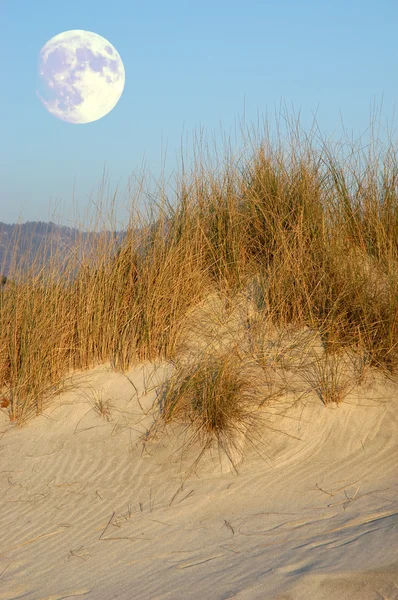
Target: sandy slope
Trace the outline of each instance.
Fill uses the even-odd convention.
[[[263,458],[249,444],[238,476],[232,472],[221,474],[217,455],[204,461],[197,474],[182,482],[184,469],[194,454],[181,465],[177,450],[183,438],[166,437],[148,446],[144,454],[135,443],[151,417],[144,418],[127,378],[101,368],[89,373],[88,397],[96,389],[112,402],[110,422],[97,414],[83,393],[84,386],[59,398],[59,405],[22,429],[9,428],[3,414],[0,485],[2,500],[0,554],[0,598],[66,598],[82,595],[92,598],[355,598],[398,598],[398,495],[396,456],[397,403],[392,384],[377,382],[336,409],[324,408],[316,398],[292,408],[279,426],[300,439],[265,431]],[[143,372],[150,373],[150,365],[130,372],[140,392],[144,387]],[[155,390],[142,400],[149,406]]]
[[[181,449],[185,433],[181,427],[169,428],[164,436],[142,448],[140,437],[152,423],[150,410],[160,384],[172,370],[172,366],[145,364],[127,373],[139,393],[125,376],[102,366],[75,378],[76,389],[62,394],[45,413],[21,429],[9,425],[5,411],[0,411],[0,496],[3,504],[0,519],[0,598],[54,599],[82,597],[97,599],[198,598],[354,600],[398,599],[398,477],[396,433],[398,429],[398,386],[371,372],[365,384],[355,389],[338,408],[324,407],[315,393],[287,407],[283,417],[269,410],[264,416],[270,427],[264,426],[255,448],[246,441],[244,460],[235,474],[215,451],[201,462],[196,473],[186,475],[200,448],[192,448],[181,463]],[[100,398],[111,401],[109,420],[97,413],[92,404]]]

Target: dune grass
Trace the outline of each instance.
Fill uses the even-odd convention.
[[[169,203],[165,190],[160,189],[160,200],[151,199],[151,219],[143,220],[136,209],[138,198],[133,199],[130,222],[121,243],[104,231],[90,253],[78,241],[65,258],[45,248],[47,260],[43,269],[27,256],[21,261],[11,260],[11,268],[0,290],[0,382],[2,401],[11,421],[21,424],[42,410],[62,388],[62,381],[69,372],[108,362],[121,372],[143,360],[179,361],[178,350],[187,314],[215,289],[224,296],[226,309],[232,308],[235,296],[255,280],[254,312],[245,322],[250,348],[242,359],[232,354],[221,359],[214,356],[178,370],[180,379],[171,381],[167,393],[159,399],[159,418],[165,423],[179,419],[189,424],[205,448],[213,440],[227,447],[238,429],[254,425],[257,407],[264,405],[264,398],[246,393],[246,381],[239,371],[240,361],[248,358],[263,366],[270,361],[270,347],[264,340],[269,324],[282,328],[304,325],[319,333],[325,355],[312,362],[307,379],[324,403],[340,403],[346,391],[338,384],[335,355],[353,350],[362,361],[361,375],[368,366],[395,375],[398,361],[398,164],[393,146],[379,148],[368,155],[353,145],[351,157],[342,159],[337,151],[302,134],[297,123],[292,128],[290,149],[273,145],[267,137],[252,146],[245,162],[228,157],[221,168],[211,169],[198,159],[191,173],[179,175],[176,205]],[[149,233],[138,239],[137,224]]]

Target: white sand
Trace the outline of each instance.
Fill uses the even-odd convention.
[[[139,393],[140,408],[135,390],[127,378],[103,366],[76,379],[76,390],[63,393],[45,413],[21,428],[10,425],[5,410],[0,411],[0,496],[2,503],[0,522],[0,599],[58,600],[83,596],[94,599],[194,599],[365,600],[398,598],[398,480],[397,476],[398,386],[371,372],[366,384],[355,389],[338,408],[323,406],[315,392],[286,410],[286,416],[266,415],[275,431],[264,426],[257,450],[246,442],[238,475],[214,452],[205,456],[195,474],[185,475],[200,449],[192,448],[181,462],[182,427],[169,427],[164,436],[142,448],[140,436],[153,421],[149,410],[156,396],[156,388],[145,395],[145,390],[165,380],[172,366],[145,364],[128,372]],[[111,403],[109,422],[93,409],[93,400],[100,398]]]

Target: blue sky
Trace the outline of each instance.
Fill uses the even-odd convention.
[[[125,0],[110,3],[99,0],[70,0],[64,3],[40,0],[2,0],[0,48],[2,59],[3,92],[0,96],[1,134],[0,179],[0,221],[55,220],[65,222],[90,205],[90,198],[96,201],[104,170],[108,173],[109,195],[118,187],[116,203],[119,223],[125,222],[128,209],[127,186],[145,169],[156,182],[164,172],[166,179],[180,168],[181,147],[191,156],[193,135],[202,131],[209,143],[226,135],[239,148],[239,122],[244,118],[248,125],[269,116],[271,127],[283,104],[291,114],[300,112],[302,125],[309,130],[315,114],[320,131],[326,137],[343,135],[342,125],[356,137],[367,130],[375,105],[381,123],[396,131],[394,114],[398,92],[398,43],[397,39],[398,5],[397,0],[262,0],[203,0],[199,2],[177,0],[144,2]],[[126,73],[125,89],[119,102],[109,114],[95,122],[77,125],[58,120],[44,109],[36,96],[38,55],[43,45],[56,34],[73,29],[84,29],[100,34],[112,43],[122,58]]]

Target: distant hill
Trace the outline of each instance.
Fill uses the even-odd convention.
[[[114,232],[108,231],[101,233],[80,231],[79,229],[58,225],[52,222],[35,221],[18,224],[8,224],[0,222],[0,276],[9,276],[13,261],[25,269],[30,265],[36,264],[39,268],[44,265],[51,255],[56,256],[60,264],[60,269],[73,248],[80,256],[89,253],[94,247],[99,235],[108,235],[110,240],[113,236],[117,238],[117,244],[121,243],[126,233],[125,231]],[[137,228],[137,236],[145,235],[145,231]],[[148,229],[151,230],[153,226]]]
[[[61,267],[73,247],[79,252],[83,253],[90,250],[99,234],[91,232],[81,232],[77,229],[44,222],[28,222],[20,224],[7,224],[0,222],[0,275],[9,276],[13,261],[25,269],[34,264],[41,268],[52,255],[57,257]],[[110,236],[116,235],[120,237],[121,233],[106,232]]]

